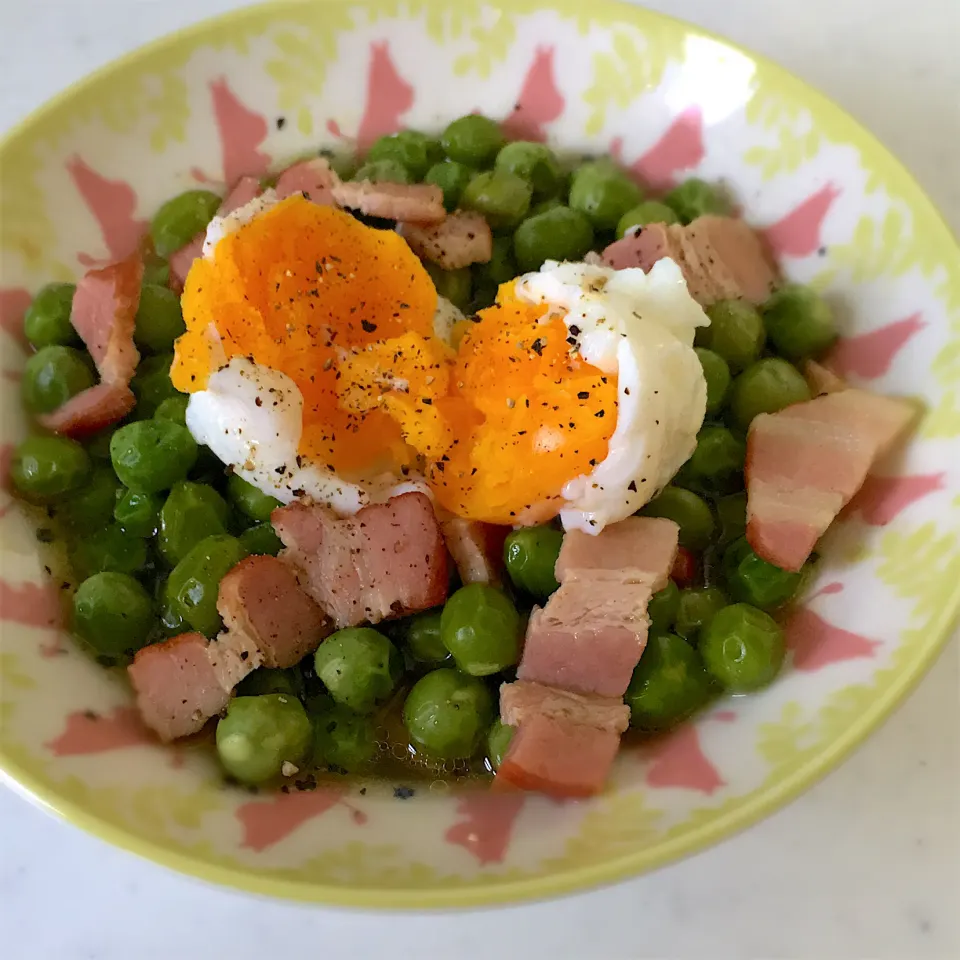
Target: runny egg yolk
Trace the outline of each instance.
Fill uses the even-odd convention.
[[[449,363],[446,348],[432,337],[437,294],[428,274],[402,238],[393,232],[371,229],[341,210],[318,206],[298,196],[284,201],[218,241],[212,258],[196,261],[188,276],[182,300],[187,332],[177,342],[171,377],[175,387],[188,394],[203,389],[216,363],[209,327],[217,329],[226,358],[241,355],[291,376],[304,398],[303,429],[299,452],[347,479],[403,470],[416,456],[388,406],[365,409],[340,403],[340,362],[346,353],[405,336],[416,336],[436,363]]]

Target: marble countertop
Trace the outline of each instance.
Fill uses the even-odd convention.
[[[296,942],[330,958],[520,958],[820,958],[926,960],[960,957],[960,642],[956,636],[906,704],[845,764],[791,806],[730,841],[655,874],[564,900],[487,912],[380,916],[267,901],[204,885],[128,855],[47,816],[0,787],[0,943],[10,960],[192,960],[265,958]],[[779,61],[835,98],[883,139],[916,174],[956,231],[960,232],[960,0],[811,0],[786,6],[757,0],[648,0],[647,5],[707,26]],[[99,65],[163,33],[239,4],[224,0],[0,0],[0,35],[5,40],[0,83],[0,130],[7,128],[52,95]]]

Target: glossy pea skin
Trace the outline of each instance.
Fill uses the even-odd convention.
[[[544,144],[527,141],[516,141],[506,144],[497,155],[494,168],[519,176],[531,184],[534,198],[539,199],[555,196],[561,189],[563,182],[563,175],[558,161],[554,153]]]
[[[490,727],[487,736],[487,757],[493,772],[498,770],[509,748],[511,742],[516,731],[513,726],[506,725],[498,717]]]
[[[743,693],[762,688],[772,681],[782,666],[785,648],[783,632],[776,622],[766,613],[748,604],[738,603],[724,608],[715,615],[705,629],[700,639],[699,650],[708,671],[728,692]]]
[[[154,414],[154,418],[160,420],[167,420],[185,426],[186,409],[189,402],[189,397],[185,395],[178,395],[165,398],[158,406]]]
[[[116,503],[121,487],[111,467],[101,463],[94,463],[87,479],[82,485],[63,499],[57,509],[57,515],[63,518],[73,533],[82,535],[102,528],[112,520]]]
[[[242,532],[239,537],[240,542],[250,555],[262,555],[277,556],[283,547],[282,542],[269,522],[264,522],[253,525]]]
[[[301,764],[310,751],[313,740],[313,730],[303,706],[295,697],[276,693],[257,696],[236,697],[229,702],[226,714],[217,724],[216,743],[219,758],[226,772],[241,783],[256,785],[280,777],[284,763]]]
[[[809,400],[811,396],[809,388],[804,378],[794,366],[787,361],[779,358],[766,358],[759,361],[739,375],[732,385],[730,397],[730,413],[733,424],[745,432],[755,417],[763,413],[774,413],[791,405]]]
[[[532,188],[528,182],[512,174],[501,171],[490,171],[475,175],[470,181],[461,195],[461,206],[466,209],[475,210],[483,215],[493,230],[511,230],[521,222],[529,210],[532,192]]]
[[[595,229],[602,230],[614,230],[625,213],[638,206],[643,199],[642,190],[620,170],[611,174],[598,171],[593,173],[582,173],[575,178],[571,186],[568,201],[570,207],[582,213],[588,218]]]
[[[594,244],[594,231],[589,219],[579,211],[560,205],[524,220],[517,229],[514,238],[514,249],[518,265],[523,273],[539,269],[544,260],[579,261]]]
[[[70,283],[50,283],[43,287],[36,295],[24,314],[23,327],[26,338],[36,349],[56,345],[69,345],[79,343],[81,338],[70,322],[73,297],[77,287]]]
[[[411,182],[411,177],[405,166],[393,159],[381,159],[381,160],[365,162],[356,170],[353,179],[357,181],[384,182],[407,184]]]
[[[377,735],[374,723],[370,717],[359,715],[345,707],[336,705],[319,711],[311,717],[314,734],[313,762],[315,766],[350,772],[361,770],[372,762],[377,752]]]
[[[676,583],[672,580],[668,580],[667,585],[662,589],[652,595],[647,607],[647,611],[650,622],[649,633],[667,632],[672,629],[679,609],[680,591]]]
[[[96,377],[90,356],[86,352],[67,346],[53,345],[42,348],[28,359],[25,366],[21,383],[21,395],[24,406],[31,414],[42,414],[52,412],[64,404],[72,397],[95,384]]]
[[[226,535],[215,535],[206,538],[195,545],[170,573],[164,589],[164,605],[171,619],[178,619],[209,638],[215,636],[223,626],[216,606],[220,582],[229,570],[247,556],[247,552],[236,538]]]
[[[651,637],[635,670],[623,700],[631,709],[631,727],[652,732],[664,730],[688,718],[712,697],[716,689],[697,651],[685,640],[673,633],[660,633]]]
[[[616,231],[617,239],[621,239],[630,231],[639,226],[642,227],[654,223],[675,224],[679,222],[677,215],[672,208],[662,202],[650,200],[640,203],[623,214],[617,224]]]
[[[715,522],[709,506],[704,499],[691,491],[670,484],[640,511],[642,516],[661,517],[673,520],[679,527],[679,542],[681,546],[693,551],[703,550],[714,536]]]
[[[712,350],[726,362],[731,373],[736,374],[755,362],[760,355],[767,337],[760,313],[752,305],[739,301],[719,301],[705,309],[711,322],[709,327],[698,329],[698,343]]]
[[[172,350],[174,342],[186,329],[182,314],[179,297],[166,286],[144,283],[141,288],[138,310],[136,315],[134,336],[135,342],[141,352],[160,353]]]
[[[402,658],[393,642],[380,632],[368,627],[353,627],[337,631],[323,642],[314,654],[314,665],[317,677],[321,680],[336,703],[362,714],[370,713],[390,696],[399,682],[403,669]]]
[[[161,206],[151,222],[150,232],[156,254],[165,258],[190,242],[195,236],[206,228],[220,206],[221,198],[212,192],[203,190],[191,190],[174,197]]]
[[[259,667],[246,676],[237,686],[236,692],[238,696],[257,696],[271,694],[282,694],[293,697],[301,697],[304,691],[303,678],[298,669],[286,669]]]
[[[778,353],[795,362],[819,356],[833,343],[837,336],[836,326],[832,310],[825,300],[811,288],[798,284],[787,284],[775,293],[762,307],[762,315],[768,336]]]
[[[11,463],[11,480],[16,491],[25,500],[42,503],[53,501],[79,488],[89,476],[91,465],[89,456],[80,444],[67,438],[52,436],[34,436],[26,439],[15,449]]]
[[[411,689],[404,704],[403,720],[413,745],[431,756],[443,759],[465,759],[474,755],[494,717],[493,699],[484,681],[449,668],[441,668],[425,675]]]
[[[715,509],[720,529],[718,541],[721,545],[729,543],[743,536],[746,528],[746,516],[747,498],[745,493],[738,493],[719,498],[715,503]]]
[[[471,114],[459,118],[451,122],[444,131],[441,138],[441,145],[449,158],[474,168],[484,168],[492,162],[504,143],[504,138],[499,125],[491,119],[478,115]]]
[[[442,148],[437,140],[417,131],[405,130],[394,134],[382,136],[372,144],[366,156],[366,162],[385,160],[392,160],[402,165],[407,171],[412,181],[420,181],[431,166],[442,158]]]
[[[466,674],[477,677],[491,675],[517,663],[519,659],[521,634],[521,619],[516,607],[502,591],[487,584],[473,583],[460,588],[446,601],[441,618],[441,636],[444,647],[452,654],[459,670]]]
[[[676,483],[713,494],[729,492],[742,486],[746,448],[744,442],[724,426],[708,425],[703,427],[698,435],[696,448],[688,461],[684,465]]]
[[[112,523],[99,530],[88,534],[77,540],[70,552],[71,566],[78,576],[85,578],[97,573],[108,571],[133,575],[143,568],[147,560],[147,550],[144,540],[125,531],[116,523]]]
[[[412,659],[421,664],[437,665],[451,659],[451,655],[442,642],[441,628],[442,610],[436,609],[412,616],[405,622],[403,630],[403,641],[406,649]]]
[[[758,556],[743,536],[729,545],[724,554],[722,565],[728,589],[733,598],[764,610],[772,610],[782,606],[792,600],[803,584],[804,577],[802,572],[792,572],[781,569]]]
[[[117,572],[100,572],[82,582],[73,597],[73,627],[76,633],[101,655],[112,657],[119,657],[144,645],[155,622],[152,601],[143,586],[130,575]]]
[[[267,495],[254,485],[246,481],[237,474],[231,474],[227,480],[227,497],[236,509],[251,520],[259,522],[269,521],[273,511],[282,505],[280,501],[273,497]]]
[[[137,400],[136,413],[138,418],[152,417],[165,400],[182,396],[173,385],[170,379],[170,370],[174,355],[166,353],[145,358],[139,365],[131,383],[131,388]]]
[[[682,223],[687,224],[699,217],[710,214],[725,215],[730,212],[730,203],[717,187],[697,178],[690,178],[672,190],[663,198],[663,202],[674,210]]]
[[[160,511],[157,541],[161,554],[172,567],[178,564],[197,543],[209,536],[227,533],[229,509],[225,501],[212,486],[186,481],[179,481],[173,485]]]
[[[469,267],[453,270],[445,270],[432,263],[426,263],[425,267],[433,282],[439,296],[443,297],[448,300],[461,310],[466,310],[470,304],[472,289],[472,274]]]
[[[680,591],[675,622],[675,632],[686,640],[695,642],[700,633],[716,613],[728,604],[728,599],[722,591],[714,586],[703,588],[686,588]]]
[[[706,411],[707,415],[715,415],[721,410],[731,385],[732,377],[729,366],[725,360],[716,352],[703,347],[696,347],[695,351],[700,361],[707,387]]]
[[[148,284],[163,287],[167,287],[169,283],[170,271],[169,264],[165,259],[157,257],[151,257],[144,261],[142,284],[146,285]]]
[[[563,540],[562,532],[549,526],[539,526],[514,530],[505,538],[503,554],[506,570],[515,586],[540,600],[546,600],[559,586],[554,570]]]
[[[149,538],[155,535],[159,526],[160,511],[163,504],[162,498],[155,494],[140,493],[124,488],[117,499],[113,511],[113,517],[123,530],[133,536],[144,538]]]
[[[116,474],[125,486],[140,493],[158,493],[169,489],[178,481],[186,477],[197,458],[197,444],[186,427],[169,421],[143,420],[120,427],[112,436],[110,444],[111,459]]]
[[[461,163],[448,159],[435,164],[429,168],[424,177],[424,182],[438,186],[442,190],[444,205],[448,212],[455,210],[458,205],[463,191],[472,177],[474,172],[471,168]]]

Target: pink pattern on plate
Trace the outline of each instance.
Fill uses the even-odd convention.
[[[763,229],[762,233],[775,256],[780,257],[788,256],[797,258],[809,256],[824,246],[821,234],[823,222],[835,199],[840,196],[841,191],[832,184],[827,184],[802,202],[778,221]]]
[[[118,706],[107,714],[99,714],[89,710],[70,713],[67,717],[64,731],[57,737],[46,743],[45,747],[58,757],[97,754],[128,747],[157,743],[156,739],[142,723],[136,709],[126,706]]]
[[[922,475],[888,476],[868,476],[865,482],[848,507],[847,512],[851,514],[858,513],[864,522],[873,526],[882,526],[888,524],[905,509],[931,492],[944,489],[946,474],[941,472],[936,474]]]
[[[828,665],[853,659],[872,658],[881,643],[831,624],[809,607],[801,607],[793,612],[784,627],[787,648],[793,651],[793,667],[799,671],[812,672]],[[844,589],[843,584],[834,582],[823,587],[811,600],[821,595],[840,593]]]
[[[686,723],[647,746],[642,752],[642,756],[651,762],[646,772],[646,783],[652,787],[667,787],[687,789],[709,794],[724,786],[725,782],[715,766],[705,755],[700,744],[698,729],[694,723]]]
[[[87,208],[98,222],[103,240],[110,256],[106,259],[96,259],[85,253],[78,253],[78,261],[85,266],[95,266],[123,259],[135,251],[148,226],[148,221],[136,219],[137,195],[132,186],[124,180],[112,180],[102,176],[90,167],[79,155],[74,155],[66,163],[67,169]]]
[[[864,379],[873,379],[881,376],[889,370],[895,358],[913,336],[926,327],[918,311],[902,320],[893,322],[869,332],[840,339],[831,352],[824,365],[843,377],[854,375]]]
[[[348,806],[356,823],[363,824],[367,819],[366,814],[343,802],[345,790],[341,787],[323,786],[312,790],[298,791],[292,788],[288,793],[279,792],[264,800],[257,800],[242,804],[236,809],[236,815],[243,827],[244,835],[241,846],[259,852],[283,840],[307,821],[326,812],[340,803]]]
[[[32,300],[29,291],[23,288],[0,288],[0,328],[12,338],[20,346],[26,350],[28,344],[22,328],[24,315]]]
[[[676,117],[658,141],[640,157],[628,166],[631,172],[643,183],[656,190],[666,190],[677,184],[677,174],[696,167],[702,162],[704,154],[702,113],[698,105],[689,107]],[[622,160],[622,138],[616,137],[611,144],[611,154],[618,160]]]
[[[28,582],[19,585],[15,585],[6,580],[0,579],[0,621],[8,621],[31,627],[46,629],[58,629],[62,623],[62,613],[58,588],[53,583],[46,581],[39,583]]]
[[[554,47],[537,47],[533,60],[526,74],[515,106],[502,125],[505,134],[512,139],[521,139],[541,142],[546,139],[546,126],[561,116],[566,103],[556,84],[554,74]]]
[[[448,843],[461,846],[477,859],[481,865],[502,862],[508,849],[516,820],[525,802],[526,796],[520,792],[501,792],[471,791],[461,797],[457,806],[457,815],[462,818],[446,831],[444,838]]]
[[[262,176],[268,171],[272,157],[259,149],[268,135],[268,124],[263,115],[246,106],[232,90],[226,78],[222,76],[209,83],[216,125],[220,142],[221,154],[222,178],[229,185],[244,176]],[[199,182],[209,182],[213,180],[195,167],[192,174]]]

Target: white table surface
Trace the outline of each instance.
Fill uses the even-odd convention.
[[[0,953],[10,960],[262,960],[292,949],[330,958],[552,958],[819,958],[921,960],[960,957],[960,646],[956,637],[911,698],[846,764],[788,808],[716,848],[643,878],[559,901],[501,910],[439,915],[384,916],[290,905],[212,888],[121,852],[40,812],[0,787]],[[831,95],[876,132],[913,170],[957,232],[960,227],[960,0],[809,0],[781,5],[770,0],[648,0],[648,5],[706,26],[774,58]],[[110,59],[172,29],[238,5],[234,0],[0,0],[0,129],[5,129],[56,92]]]

